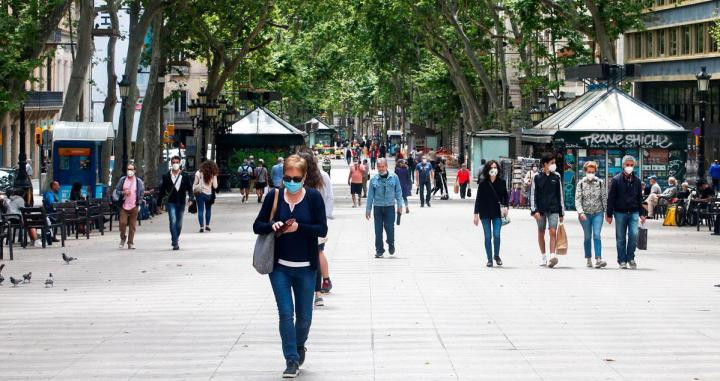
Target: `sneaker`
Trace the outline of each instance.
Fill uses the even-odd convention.
[[[383,253],[376,253],[375,256],[375,258],[381,258],[383,257]]]
[[[503,263],[502,262],[501,258],[498,256],[494,256],[494,259],[496,263],[498,266],[502,266]]]
[[[405,209],[405,213],[408,214],[410,213],[409,208],[410,207],[406,207]]]
[[[629,264],[630,269],[637,269],[637,265],[635,261],[630,259]]]
[[[123,249],[125,246],[125,240],[121,240],[119,245],[119,249]]]
[[[205,227],[205,231],[209,231],[207,232],[211,231],[210,227],[208,226],[207,226]]]
[[[488,261],[486,265],[486,267],[493,267],[493,263],[492,261]]]
[[[173,245],[172,250],[177,251],[181,248],[178,247],[180,246],[176,244],[177,245]]]
[[[332,283],[330,279],[331,278],[324,278],[321,285],[321,293],[327,294],[328,293],[332,290]]]
[[[592,268],[593,267],[592,260],[591,258],[587,258],[586,261],[587,262],[586,265],[588,268]]]
[[[324,305],[324,299],[322,297],[318,296],[315,297],[314,305],[317,307],[325,306]]]
[[[626,262],[620,262],[619,264],[619,268],[622,269],[627,269],[628,267]]]
[[[595,267],[598,268],[603,268],[607,265],[606,261],[602,260],[602,258],[596,258],[596,262]]]
[[[550,260],[548,262],[548,266],[549,268],[553,268],[558,262],[558,258],[555,256],[551,256]]]
[[[423,204],[421,204],[421,208],[424,208],[426,206]]]
[[[305,356],[307,351],[307,348],[303,346],[298,346],[297,349],[299,357],[299,366],[302,366],[305,360]]]
[[[428,207],[431,207],[431,205],[429,201],[427,204]]]
[[[542,260],[540,266],[547,266],[547,261],[548,263],[547,256],[546,254],[542,254]]]
[[[203,233],[204,232],[204,228],[202,226],[199,230],[199,233]]]
[[[388,250],[390,255],[394,255],[395,251],[395,247],[393,246],[389,246],[389,249]]]
[[[134,250],[135,248],[134,244],[128,243],[128,245],[127,245],[129,250]]]
[[[287,364],[286,368],[282,375],[282,378],[294,378],[298,376],[299,374],[299,363],[295,361],[292,360],[288,360],[286,364]]]

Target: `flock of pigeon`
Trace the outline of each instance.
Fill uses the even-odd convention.
[[[32,275],[32,271],[22,275],[22,278],[19,277],[17,278],[10,276],[9,279],[10,283],[15,287],[21,284],[26,283],[31,283]],[[61,257],[65,264],[69,264],[73,261],[78,259],[77,258],[69,256],[62,252]],[[54,287],[54,278],[51,272],[48,277],[45,281],[45,287]],[[0,264],[0,286],[5,280],[2,274],[5,264]]]

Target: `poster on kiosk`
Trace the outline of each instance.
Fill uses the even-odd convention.
[[[101,155],[103,142],[114,138],[114,131],[111,123],[69,122],[58,122],[53,129],[53,169],[54,179],[60,183],[60,201],[68,201],[73,184],[80,184],[83,197],[90,198],[102,198],[108,185],[100,183],[100,173],[109,169],[102,167]]]

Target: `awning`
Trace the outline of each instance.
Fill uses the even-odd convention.
[[[305,135],[307,134],[299,130],[286,121],[273,113],[268,109],[264,107],[258,107],[246,115],[241,119],[232,125],[230,135]]]
[[[317,118],[312,118],[312,119],[304,123],[305,125],[316,126],[316,128],[312,129],[313,131],[320,130],[328,130],[335,131],[335,129],[331,127]]]
[[[112,123],[108,122],[65,122],[61,121],[56,123],[52,129],[53,141],[92,141],[103,142],[109,139],[115,139],[114,131]]]

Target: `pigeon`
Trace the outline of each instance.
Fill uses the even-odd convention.
[[[68,264],[72,261],[78,259],[74,257],[68,256],[64,253],[62,253],[62,259],[66,262],[64,263]]]
[[[2,272],[3,268],[4,270],[5,265],[6,264],[0,264],[0,272]]]
[[[17,285],[22,283],[22,281],[11,276],[10,279],[10,280],[14,287],[18,286]]]
[[[2,284],[5,279],[1,274],[0,277],[0,285]]]
[[[50,286],[50,287],[54,287],[54,282],[52,273],[49,273],[49,277],[45,282],[45,286],[46,288]]]
[[[26,282],[31,282],[32,272],[28,272],[27,274],[23,274],[23,283]]]

